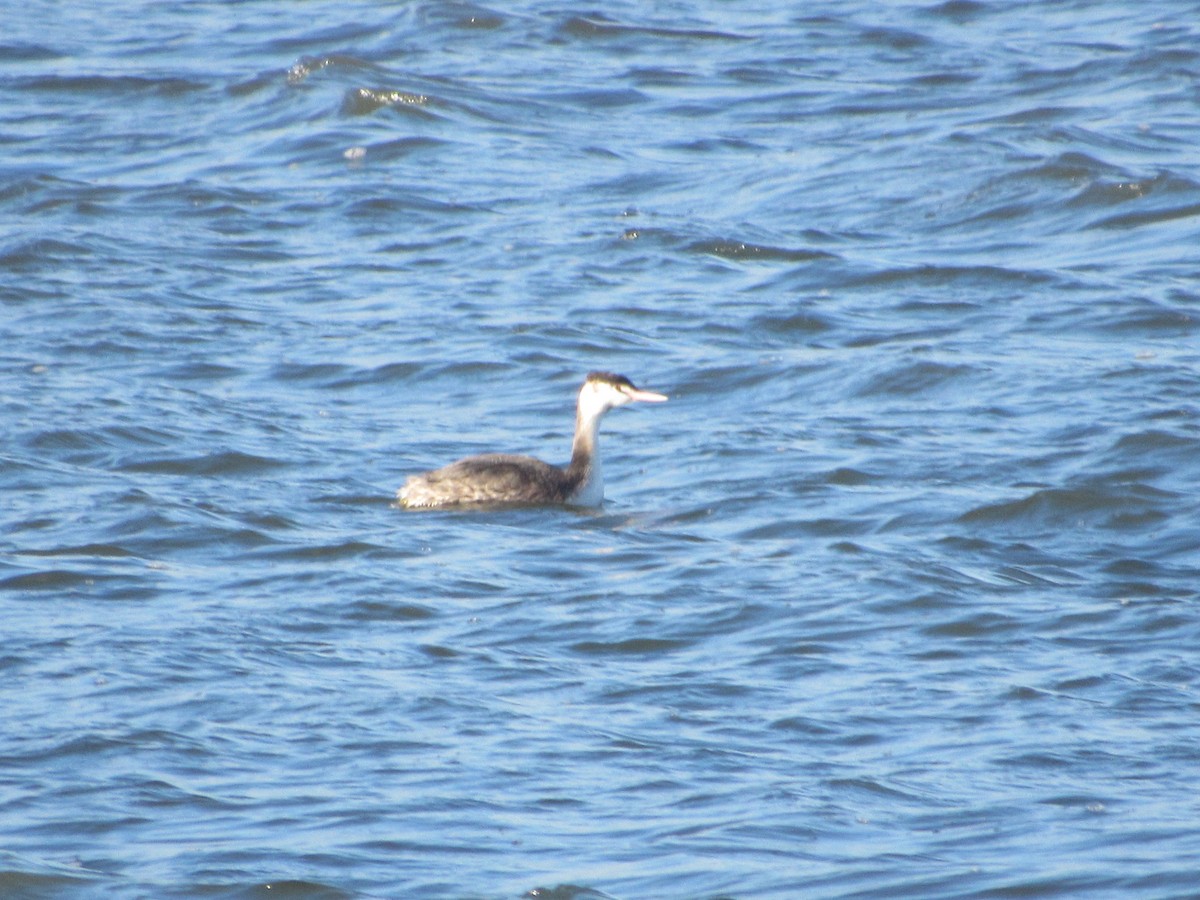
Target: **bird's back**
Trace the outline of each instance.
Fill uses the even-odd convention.
[[[571,494],[569,479],[563,470],[532,457],[506,454],[489,454],[466,458],[439,469],[410,477],[398,493],[399,502],[405,507],[434,507],[479,504],[524,504],[565,502]]]

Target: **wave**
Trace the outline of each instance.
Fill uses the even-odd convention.
[[[961,515],[958,520],[963,525],[996,527],[1015,526],[1024,529],[1049,528],[1053,529],[1095,527],[1120,530],[1139,529],[1166,519],[1168,514],[1159,506],[1174,495],[1143,484],[1113,485],[1098,481],[1090,484],[1068,487],[1043,487],[1035,489],[1016,499],[982,504]]]
[[[238,451],[225,450],[188,457],[165,457],[127,462],[117,467],[119,471],[166,475],[193,475],[209,477],[220,477],[254,475],[274,470],[289,465],[284,460],[259,456]]]
[[[746,36],[719,30],[680,28],[668,26],[632,25],[619,22],[599,13],[594,13],[587,16],[572,16],[563,23],[560,29],[562,34],[575,38],[647,37],[677,41],[736,41],[747,40]]]

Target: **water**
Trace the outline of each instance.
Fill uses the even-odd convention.
[[[7,7],[0,49],[0,422],[0,894],[6,897],[425,897],[429,898],[1174,897],[1194,895],[1200,843],[1200,156],[1200,10],[1190,2],[610,4],[140,3],[67,10],[39,1]],[[672,402],[610,415],[603,432],[609,500],[603,510],[407,514],[390,503],[404,476],[486,448],[566,458],[575,388],[590,368],[617,370]]]

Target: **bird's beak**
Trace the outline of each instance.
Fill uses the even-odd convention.
[[[624,391],[631,400],[646,402],[664,402],[669,399],[666,395],[635,388]]]

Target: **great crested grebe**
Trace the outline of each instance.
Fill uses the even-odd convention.
[[[468,457],[436,470],[409,477],[397,494],[400,505],[409,508],[436,508],[476,504],[564,504],[595,507],[603,501],[603,484],[598,448],[598,425],[606,411],[635,401],[662,402],[668,399],[665,395],[639,389],[623,376],[606,372],[588,373],[578,396],[575,432],[570,463],[563,469],[528,456],[503,454],[490,454]]]

